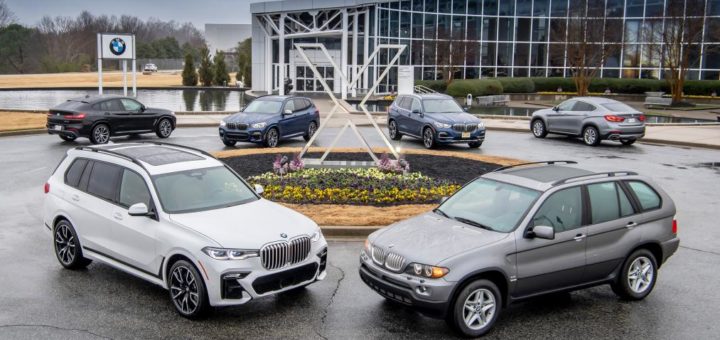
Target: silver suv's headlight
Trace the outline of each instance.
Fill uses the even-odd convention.
[[[438,122],[434,122],[434,125],[438,128],[451,128],[452,125],[450,124],[442,123]]]
[[[263,128],[268,124],[265,122],[261,122],[259,123],[255,123],[251,125],[251,127],[257,129]]]
[[[445,276],[449,272],[449,268],[442,267],[432,266],[419,263],[411,263],[406,269],[405,273],[410,274],[421,277],[432,278],[441,278]]]
[[[259,256],[259,251],[255,250],[235,249],[231,249],[210,247],[206,247],[202,249],[203,252],[212,258],[218,260],[242,260],[250,258]]]
[[[227,124],[227,122],[223,120],[220,122],[220,127],[225,127]]]

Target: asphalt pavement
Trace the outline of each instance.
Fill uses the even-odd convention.
[[[363,284],[357,275],[358,254],[363,243],[331,241],[329,252],[329,272],[326,279],[298,293],[284,294],[253,301],[247,305],[216,310],[204,321],[190,321],[177,316],[165,290],[105,265],[94,263],[85,271],[63,270],[53,255],[50,234],[42,227],[41,213],[43,184],[67,149],[89,142],[65,143],[55,136],[31,135],[0,138],[0,328],[0,339],[193,338],[316,338],[339,339],[382,338],[454,338],[443,321],[431,319],[386,301]],[[645,301],[631,303],[618,300],[607,286],[540,298],[514,305],[504,311],[488,339],[532,338],[555,339],[598,338],[716,339],[720,333],[720,293],[716,288],[720,280],[720,172],[720,151],[715,150],[641,144],[625,147],[607,141],[597,148],[586,147],[580,141],[562,137],[537,140],[528,133],[490,131],[481,149],[472,150],[460,145],[443,149],[510,157],[528,160],[569,159],[593,170],[633,170],[652,177],[673,197],[677,205],[681,248],[660,270],[658,282],[653,293]],[[168,141],[213,151],[225,149],[213,128],[178,129]],[[319,135],[319,146],[328,145],[337,129],[331,129]],[[380,140],[370,128],[361,128],[373,146],[381,146]],[[338,146],[359,146],[349,130]],[[421,148],[420,142],[402,139],[397,145],[403,148]],[[303,146],[302,138],[284,145]],[[124,142],[135,140],[123,136],[113,141]],[[149,135],[138,140],[157,140]],[[257,147],[240,143],[238,147]]]

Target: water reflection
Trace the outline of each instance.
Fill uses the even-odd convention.
[[[198,93],[198,91],[194,90],[183,90],[182,92],[184,103],[185,101],[185,107],[187,111],[194,111],[195,109],[195,103],[197,99]]]

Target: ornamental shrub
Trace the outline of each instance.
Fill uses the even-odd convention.
[[[196,86],[198,82],[198,76],[194,66],[193,56],[188,52],[185,57],[184,67],[182,73],[182,84],[185,86]]]
[[[549,78],[541,77],[534,77],[530,78],[533,82],[535,86],[535,91],[540,92],[556,92],[558,88],[562,88],[563,92],[572,92],[576,91],[576,87],[574,82],[572,78],[567,78],[553,77]]]
[[[712,95],[713,91],[717,94],[720,94],[720,81],[716,80],[686,80],[684,84],[684,91],[686,95],[700,95],[707,96]]]
[[[535,83],[529,78],[504,78],[494,78],[502,84],[503,89],[503,93],[535,93]]]
[[[454,97],[465,97],[468,93],[473,95],[474,97],[481,96],[503,94],[503,86],[498,80],[490,79],[468,79],[466,80],[455,80],[447,87],[447,94]]]

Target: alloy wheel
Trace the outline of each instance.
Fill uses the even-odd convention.
[[[56,227],[55,234],[55,249],[58,257],[62,263],[67,266],[71,264],[76,256],[76,245],[75,238],[69,228],[68,224],[61,223]]]
[[[628,285],[633,292],[637,294],[642,294],[650,287],[654,279],[654,271],[652,261],[644,256],[640,256],[633,261],[629,267],[627,277]]]
[[[314,135],[317,129],[316,123],[312,122],[311,122],[308,128],[308,136],[311,137]]]
[[[267,141],[267,146],[272,147],[276,147],[278,143],[278,134],[277,130],[273,128],[269,130],[266,137]]]
[[[544,129],[544,125],[541,120],[537,120],[533,125],[533,132],[536,137],[539,137],[543,135]]]
[[[163,138],[168,137],[169,137],[172,131],[172,124],[167,119],[163,119],[160,123],[159,129],[160,133]]]
[[[179,311],[186,315],[189,315],[195,312],[199,305],[200,300],[198,284],[194,275],[189,268],[181,265],[175,268],[171,274],[170,289],[171,295],[173,302]]]
[[[492,320],[496,310],[496,302],[493,294],[489,289],[481,288],[470,293],[464,303],[463,314],[463,319],[467,327],[473,330],[479,330],[485,327]]]
[[[105,124],[96,126],[93,132],[94,141],[98,144],[104,144],[108,142],[109,138],[109,133],[110,135],[109,129]]]
[[[391,139],[392,139],[396,138],[397,134],[397,127],[395,121],[391,121],[389,125],[389,134]]]
[[[432,147],[434,143],[434,138],[432,130],[430,128],[426,128],[423,135],[423,142],[425,147],[428,148],[432,148]]]
[[[595,128],[590,127],[586,128],[583,134],[583,138],[584,142],[588,145],[595,145],[597,142],[597,138],[598,138],[596,129]]]

